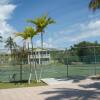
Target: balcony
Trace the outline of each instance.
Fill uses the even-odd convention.
[[[36,59],[37,58],[50,58],[50,54],[45,54],[41,55],[35,55]],[[35,56],[33,55],[34,56],[30,55],[30,58],[33,58]]]

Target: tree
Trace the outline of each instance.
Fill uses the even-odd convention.
[[[24,62],[24,55],[26,54],[25,50],[26,46],[26,42],[29,37],[29,34],[25,32],[18,32],[14,34],[16,35],[14,36],[18,37],[18,36],[22,37],[24,42],[23,43],[23,50],[20,49],[20,53],[18,54],[20,54],[18,58],[20,57],[19,61],[20,63],[20,81],[22,81],[22,62]],[[31,68],[31,63],[30,66]]]
[[[94,59],[95,57],[94,56],[99,57],[100,54],[100,44],[96,41],[93,44],[92,42],[83,41],[79,43],[74,45],[74,46],[71,46],[70,53],[72,51],[74,52],[74,56],[77,55],[80,58],[80,61],[82,61],[88,63],[94,62]],[[94,50],[96,51],[94,52]],[[99,59],[98,59],[99,62]],[[95,53],[95,54],[94,53]]]
[[[37,35],[37,33],[34,28],[30,27],[32,26],[27,26],[29,27],[26,27],[24,32],[30,35],[29,36],[29,37],[31,41],[32,50],[33,62],[34,63],[35,62],[34,68],[36,81],[38,81],[36,68],[36,63],[35,59],[36,60],[34,55],[33,57],[33,41],[32,40],[35,35]],[[31,69],[30,72],[31,70],[29,81],[29,85],[30,83],[30,82],[32,74],[32,67]]]
[[[100,0],[91,0],[89,4],[89,8],[93,10],[94,12],[95,10],[100,8]]]
[[[41,33],[41,50],[43,50],[43,33],[45,33],[45,28],[50,24],[56,23],[55,22],[52,18],[47,16],[48,15],[44,15],[44,16],[39,17],[34,20],[31,20],[31,19],[27,21],[29,22],[36,26],[36,31],[37,33]],[[41,68],[39,80],[41,79],[42,71],[42,53],[41,55]]]
[[[0,42],[2,42],[2,36],[0,36]]]
[[[26,48],[26,42],[29,37],[29,34],[25,32],[19,32],[15,33],[15,36],[18,37],[18,36],[24,39],[22,40],[24,41],[23,44],[23,48]]]
[[[25,28],[24,32],[22,32],[16,33],[16,36],[18,36],[22,37],[24,41],[23,48],[26,47],[26,42],[28,38],[30,38],[32,47],[32,57],[33,55],[33,44],[32,40],[33,38],[36,34],[36,33],[35,29],[29,26]],[[31,79],[32,75],[32,71],[31,60],[30,61],[30,74],[28,82],[30,84]],[[37,82],[37,77],[36,68],[34,65],[35,75],[36,80]],[[30,55],[29,54],[29,56],[30,56]],[[33,58],[34,58],[34,57],[33,56]]]
[[[11,53],[11,62],[12,60],[12,56],[14,44],[13,38],[12,37],[8,37],[6,41],[4,42],[6,43],[5,47],[9,48]]]

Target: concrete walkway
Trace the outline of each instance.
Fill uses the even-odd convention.
[[[0,92],[0,100],[100,100],[100,81],[95,81],[88,79],[84,79],[86,80],[81,80],[80,82],[74,83],[70,83],[55,85],[49,86],[33,87],[26,88],[10,89],[1,89]]]

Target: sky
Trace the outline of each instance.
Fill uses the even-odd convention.
[[[0,1],[0,33],[3,37],[4,41],[10,36],[14,37],[14,42],[15,40],[19,46],[23,44],[23,42],[22,38],[18,37],[19,38],[15,38],[14,35],[15,32],[22,32],[26,26],[33,26],[25,21],[28,19],[34,19],[37,17],[39,17],[45,14],[48,14],[48,16],[53,18],[56,22],[55,24],[50,25],[45,29],[44,40],[44,47],[49,48],[68,48],[72,45],[76,43],[78,43],[82,41],[88,41],[92,42],[96,41],[100,42],[100,10],[98,10],[95,12],[94,12],[88,8],[88,5],[90,0],[4,0]],[[40,35],[38,35],[33,38],[33,42],[35,47],[40,47]],[[3,47],[2,44],[1,47]]]

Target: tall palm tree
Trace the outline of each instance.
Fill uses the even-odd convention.
[[[20,50],[20,61],[19,59],[20,63],[20,81],[22,81],[22,62],[25,62],[23,60],[25,52],[26,44],[26,42],[29,37],[29,35],[27,33],[23,32],[17,32],[16,34],[15,32],[15,37],[19,37],[23,38],[23,49]],[[30,67],[31,69],[31,65],[30,63]]]
[[[41,49],[43,52],[43,33],[45,33],[45,28],[50,24],[56,23],[55,22],[52,18],[47,16],[48,15],[44,15],[40,17],[39,17],[34,20],[31,20],[31,19],[27,21],[35,25],[36,27],[36,31],[37,33],[41,33]],[[42,54],[41,52],[41,69],[40,73],[39,80],[41,79],[42,71],[42,57],[43,59]]]
[[[89,4],[89,8],[91,8],[94,12],[95,10],[100,8],[100,0],[91,0]]]
[[[29,38],[30,38],[32,47],[32,57],[33,55],[33,44],[32,40],[33,38],[36,34],[35,29],[29,26],[25,28],[24,32],[22,32],[16,33],[16,36],[19,36],[23,38],[24,42],[23,46],[27,45],[26,44],[26,40]],[[31,59],[30,61],[30,74],[28,82],[30,84],[31,79],[32,75],[32,70]],[[36,67],[34,66],[35,76],[37,82],[37,76]],[[29,47],[28,48],[29,50]],[[30,55],[29,54],[29,56],[30,56]],[[33,58],[34,58],[34,57],[33,56]]]
[[[12,56],[13,50],[14,42],[12,37],[8,37],[6,41],[4,42],[6,43],[5,47],[9,48],[11,53],[11,62],[12,60]]]
[[[34,55],[33,52],[33,41],[32,40],[35,35],[37,35],[37,33],[34,28],[31,27],[31,26],[27,26],[29,27],[26,27],[24,32],[30,35],[29,36],[29,37],[31,41],[32,51],[32,53],[33,63],[37,63],[35,61],[35,56],[33,56]],[[38,83],[38,80],[36,68],[36,64],[34,64],[35,77],[35,78]],[[29,83],[30,85],[30,82],[32,74],[32,68],[31,71]]]

